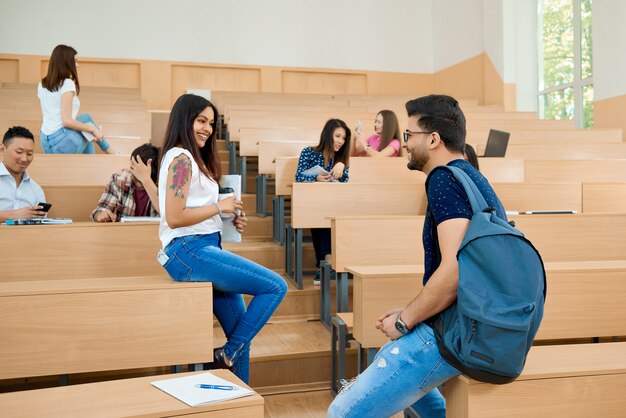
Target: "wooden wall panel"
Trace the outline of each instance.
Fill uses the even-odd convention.
[[[8,59],[0,58],[0,82],[19,82],[19,61],[16,59]]]
[[[141,64],[138,62],[126,62],[84,61],[79,59],[79,79],[82,86],[110,87],[123,88],[132,88],[141,89]],[[48,59],[41,60],[41,75],[42,79],[46,75],[49,61]]]
[[[484,62],[485,58],[484,53],[434,73],[434,93],[451,95],[457,99],[476,99],[480,105],[484,103]]]
[[[593,102],[594,123],[594,127],[599,128],[621,128],[623,132],[623,140],[626,141],[626,119],[624,116],[626,113],[626,95],[623,95]]]
[[[172,103],[188,89],[201,89],[225,91],[234,91],[257,92],[261,92],[261,72],[259,68],[229,67],[182,65],[173,64],[171,71],[171,85]]]
[[[367,94],[367,75],[355,73],[342,73],[322,72],[304,71],[286,70],[282,72],[282,93],[303,93],[326,94]]]

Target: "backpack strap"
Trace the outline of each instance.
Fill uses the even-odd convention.
[[[479,189],[471,178],[461,169],[456,167],[444,165],[439,165],[432,170],[443,169],[451,173],[459,182],[465,191],[474,214],[484,211],[490,208]]]

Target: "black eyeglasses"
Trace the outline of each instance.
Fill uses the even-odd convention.
[[[403,132],[403,138],[404,142],[408,142],[409,139],[411,135],[420,134],[431,134],[435,131],[413,131],[407,130]]]

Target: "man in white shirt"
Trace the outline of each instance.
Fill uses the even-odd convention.
[[[38,203],[45,202],[45,195],[41,187],[27,175],[26,170],[34,158],[34,137],[28,129],[20,126],[16,126],[8,129],[3,138],[0,148],[4,153],[4,157],[0,165],[0,223],[10,219],[37,218],[44,217],[46,213]]]

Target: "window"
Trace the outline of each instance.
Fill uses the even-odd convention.
[[[538,0],[539,60],[539,84],[538,101],[539,117],[549,119],[575,119],[577,127],[593,127],[593,83],[592,60],[592,27],[591,0]]]

